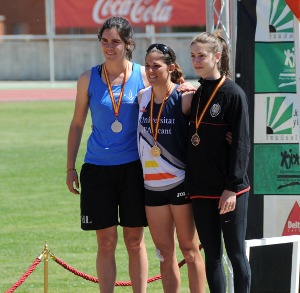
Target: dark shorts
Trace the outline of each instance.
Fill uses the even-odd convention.
[[[191,200],[186,196],[184,183],[181,183],[181,184],[171,189],[164,191],[159,191],[145,190],[145,205],[148,206],[157,206],[170,205],[168,204],[175,205],[182,205],[187,204],[191,202]]]
[[[145,210],[145,193],[141,163],[139,160],[130,163],[114,166],[101,166],[85,163],[82,167],[80,175],[81,191],[80,199],[81,217],[81,228],[84,230],[95,230],[102,229],[118,225],[125,227],[143,227],[147,226]]]

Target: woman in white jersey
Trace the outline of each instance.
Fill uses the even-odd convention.
[[[200,253],[198,239],[193,219],[191,201],[186,197],[184,188],[185,170],[185,162],[188,132],[188,125],[190,108],[193,92],[180,93],[176,90],[178,81],[182,78],[182,72],[176,60],[175,54],[171,48],[163,44],[153,44],[148,48],[145,60],[145,67],[148,80],[151,86],[139,92],[139,114],[138,137],[139,153],[142,164],[144,176],[146,213],[149,227],[160,261],[160,268],[164,292],[175,293],[180,292],[180,273],[176,256],[175,228],[181,251],[187,263],[190,292],[195,293],[204,293],[206,281],[204,263]]]

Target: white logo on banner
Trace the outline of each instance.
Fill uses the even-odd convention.
[[[173,5],[168,5],[169,1],[167,0],[160,0],[155,4],[151,4],[152,0],[129,0],[125,1],[115,0],[99,0],[95,3],[92,14],[92,17],[95,22],[100,24],[104,22],[106,18],[112,15],[117,15],[129,18],[132,23],[148,22],[159,23],[166,23],[172,18]]]
[[[294,46],[291,51],[290,49],[284,50],[283,54],[285,55],[285,60],[284,64],[286,67],[283,72],[279,74],[279,79],[285,81],[287,78],[288,82],[283,82],[278,85],[280,87],[279,88],[292,85],[296,85],[296,80],[295,67],[295,63]],[[295,80],[291,82],[291,78],[294,78]]]

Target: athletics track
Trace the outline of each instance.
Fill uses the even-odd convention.
[[[75,100],[76,94],[76,81],[59,81],[55,82],[41,81],[0,81],[0,102],[11,102],[34,101],[64,100]],[[197,80],[186,80],[196,87],[199,85]]]
[[[36,101],[59,100],[75,100],[76,94],[76,81],[64,82],[56,82],[52,83],[50,82],[28,81],[16,82],[10,81],[8,82],[0,82],[0,102],[9,102],[32,101]]]

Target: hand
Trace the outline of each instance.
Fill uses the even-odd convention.
[[[70,192],[76,194],[80,194],[79,190],[78,192],[79,187],[79,183],[78,176],[76,170],[71,170],[67,172],[67,174],[66,183]],[[76,188],[74,188],[74,183],[75,185]]]
[[[230,212],[234,210],[236,206],[236,193],[228,190],[224,190],[219,201],[219,205],[218,207],[220,211],[220,212],[218,213],[223,214]]]
[[[181,81],[180,84],[177,89],[178,92],[195,92],[196,90],[196,88],[189,82],[184,82],[184,79],[182,83]]]

